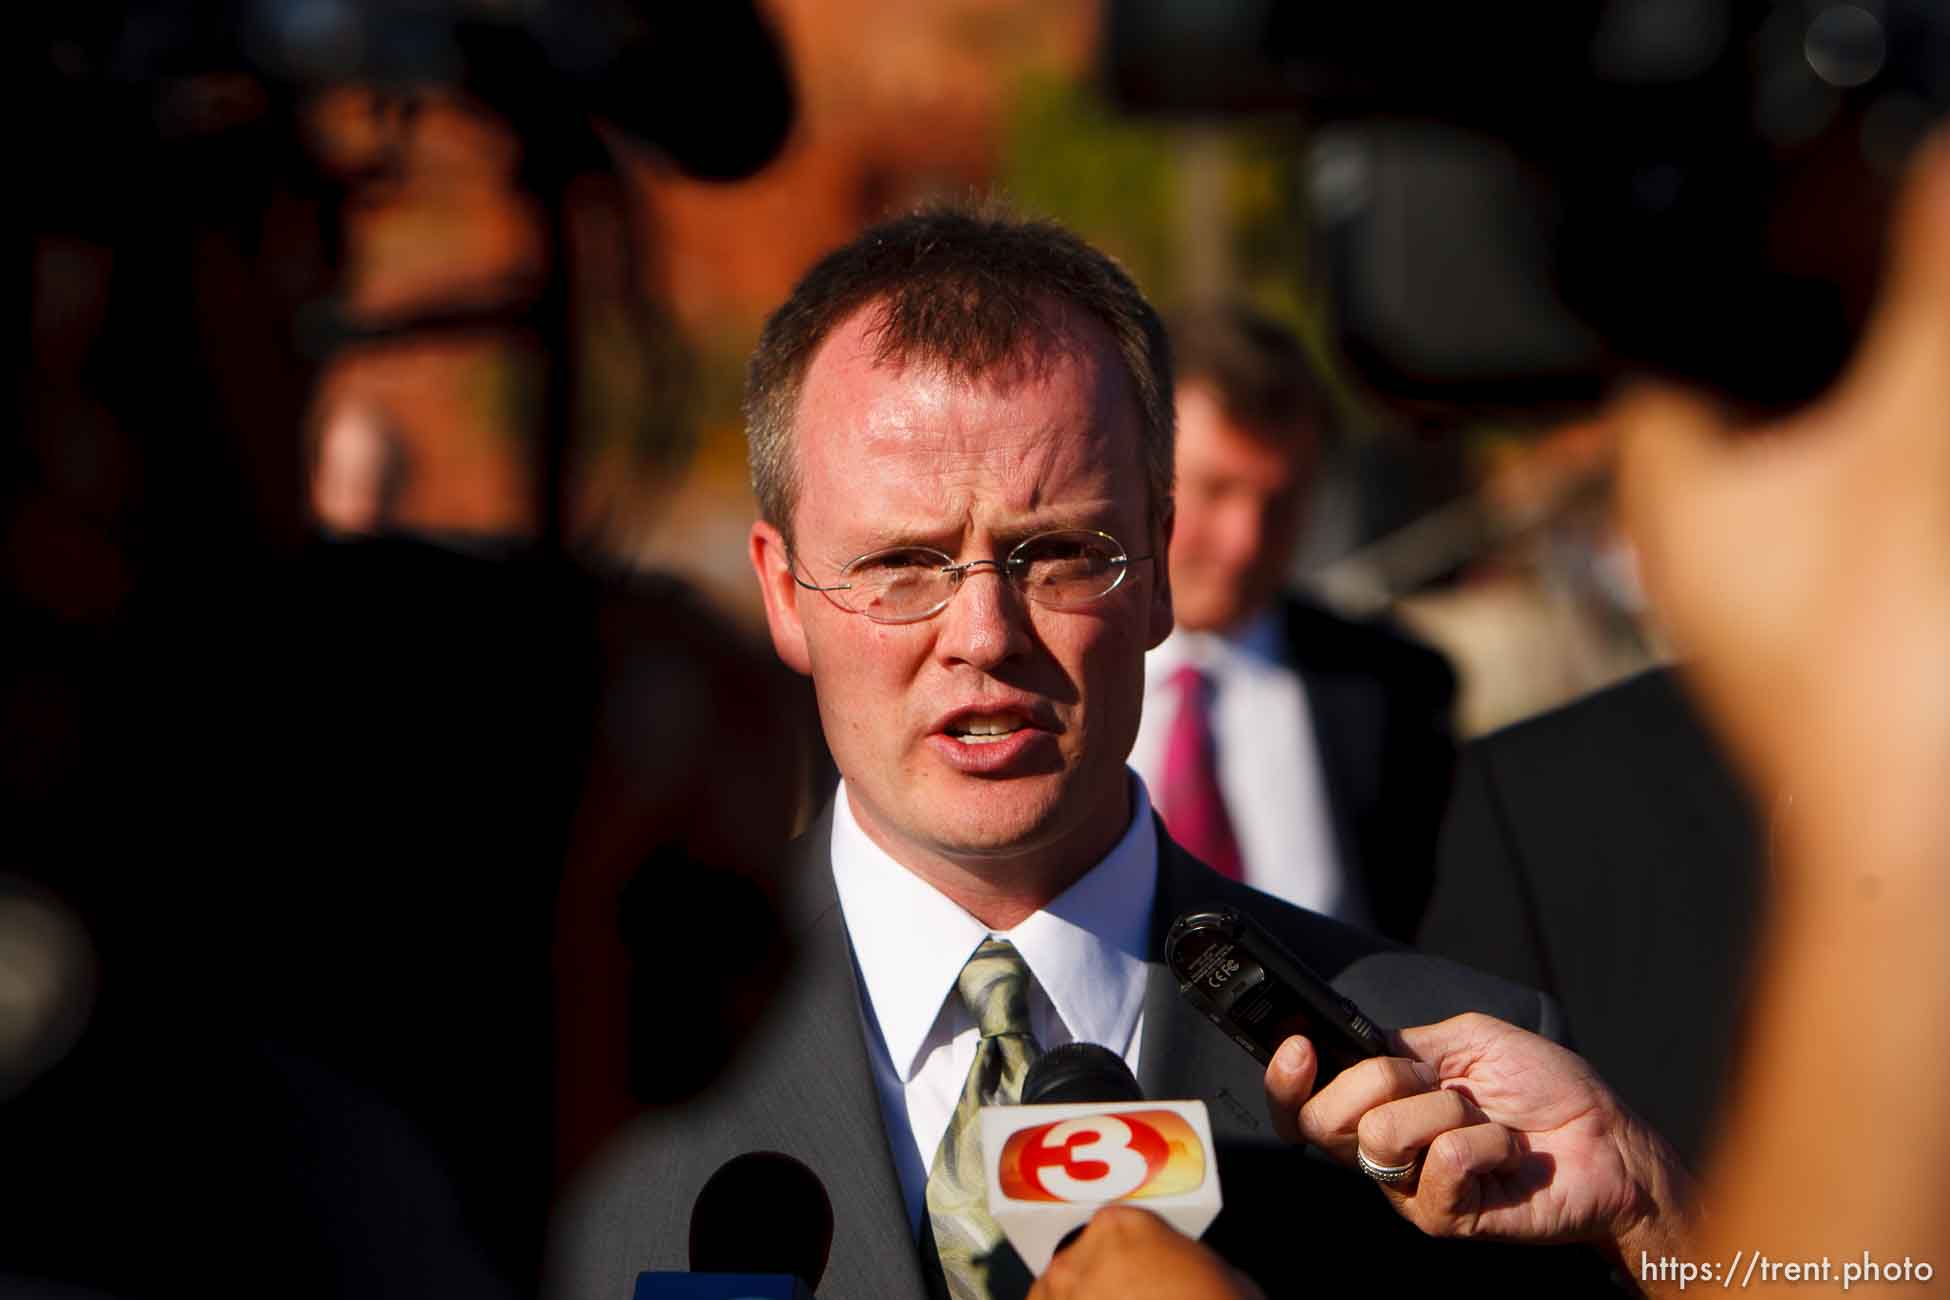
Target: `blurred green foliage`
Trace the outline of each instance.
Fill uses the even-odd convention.
[[[1047,73],[1031,72],[1019,79],[1005,129],[995,189],[1026,214],[1053,217],[1118,258],[1154,303],[1175,302],[1179,283],[1175,213],[1178,200],[1176,159],[1170,135],[1159,127],[1119,117],[1088,87]]]
[[[1089,82],[1033,71],[1018,80],[997,174],[996,189],[1024,213],[1057,219],[1120,259],[1154,303],[1167,314],[1187,302],[1191,239],[1222,239],[1218,260],[1226,273],[1219,292],[1244,299],[1296,331],[1313,352],[1345,406],[1353,404],[1350,390],[1327,358],[1323,304],[1311,288],[1302,170],[1304,134],[1292,121],[1268,120],[1186,125],[1117,112]],[[1193,168],[1194,152],[1218,155],[1218,167]],[[1183,216],[1188,207],[1217,219],[1203,228]],[[1218,193],[1194,197],[1186,191],[1194,184],[1215,184]]]

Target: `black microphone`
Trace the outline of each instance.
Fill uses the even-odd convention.
[[[730,1300],[731,1296],[756,1300],[809,1300],[828,1263],[834,1227],[832,1203],[818,1176],[800,1160],[783,1153],[759,1150],[734,1157],[718,1169],[699,1192],[689,1225],[689,1272],[643,1272],[637,1279],[633,1300]]]
[[[1100,1044],[1078,1041],[1052,1048],[1034,1061],[1024,1079],[1020,1105],[1105,1102],[1135,1102],[1143,1100],[1142,1089],[1124,1059]],[[1080,1236],[1087,1223],[1071,1228],[1056,1244],[1054,1253],[1059,1253]]]
[[[1097,1102],[1134,1102],[1144,1100],[1140,1086],[1124,1060],[1105,1046],[1088,1042],[1074,1042],[1050,1049],[1033,1062],[1023,1084],[1019,1105]]]

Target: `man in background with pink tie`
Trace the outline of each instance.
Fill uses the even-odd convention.
[[[1286,329],[1245,307],[1223,304],[1186,314],[1169,325],[1178,373],[1175,528],[1169,552],[1177,629],[1147,659],[1144,711],[1131,762],[1143,776],[1174,837],[1212,867],[1284,899],[1404,941],[1411,940],[1429,894],[1434,844],[1455,757],[1450,715],[1455,678],[1442,657],[1382,625],[1350,622],[1284,589],[1322,464],[1337,431],[1334,408],[1301,344]]]

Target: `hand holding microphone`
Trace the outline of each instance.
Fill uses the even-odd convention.
[[[1399,1213],[1431,1235],[1533,1242],[1594,1242],[1635,1261],[1641,1248],[1655,1256],[1684,1253],[1692,1202],[1691,1181],[1671,1146],[1620,1101],[1582,1058],[1549,1040],[1485,1015],[1471,1014],[1399,1032],[1401,1054],[1361,1061],[1312,1094],[1316,1058],[1307,1039],[1291,1038],[1269,1064],[1265,1084],[1273,1122],[1289,1141],[1307,1141],[1372,1177]]]
[[[1214,1252],[1148,1212],[1121,1204],[1100,1209],[1074,1243],[1060,1251],[1029,1293],[1028,1300],[1193,1300],[1264,1300],[1264,1293]]]

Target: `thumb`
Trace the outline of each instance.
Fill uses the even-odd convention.
[[[1298,1116],[1312,1092],[1319,1060],[1310,1041],[1300,1035],[1287,1039],[1270,1062],[1264,1080],[1269,1116],[1278,1135],[1290,1144],[1305,1140]]]
[[[1682,561],[1689,544],[1677,532],[1694,521],[1674,508],[1713,481],[1730,452],[1727,427],[1712,405],[1671,386],[1645,386],[1626,393],[1608,409],[1607,418],[1615,428],[1618,448],[1616,498],[1621,524],[1634,546],[1657,604],[1676,557]]]
[[[1914,155],[1889,228],[1880,296],[1855,358],[1837,393],[1845,410],[1888,411],[1897,403],[1915,412],[1939,416],[1950,398],[1950,126],[1936,130]],[[1915,419],[1863,419],[1855,436],[1882,439],[1899,454],[1933,455],[1944,447],[1938,418]]]
[[[1939,127],[1915,151],[1891,219],[1884,258],[1880,299],[1867,336],[1872,344],[1886,331],[1931,326],[1939,336],[1950,336],[1950,127]]]
[[[1437,1082],[1464,1073],[1468,1065],[1505,1044],[1512,1036],[1527,1033],[1516,1026],[1483,1013],[1466,1013],[1434,1024],[1404,1028],[1398,1031],[1401,1042],[1415,1058],[1436,1068]]]

